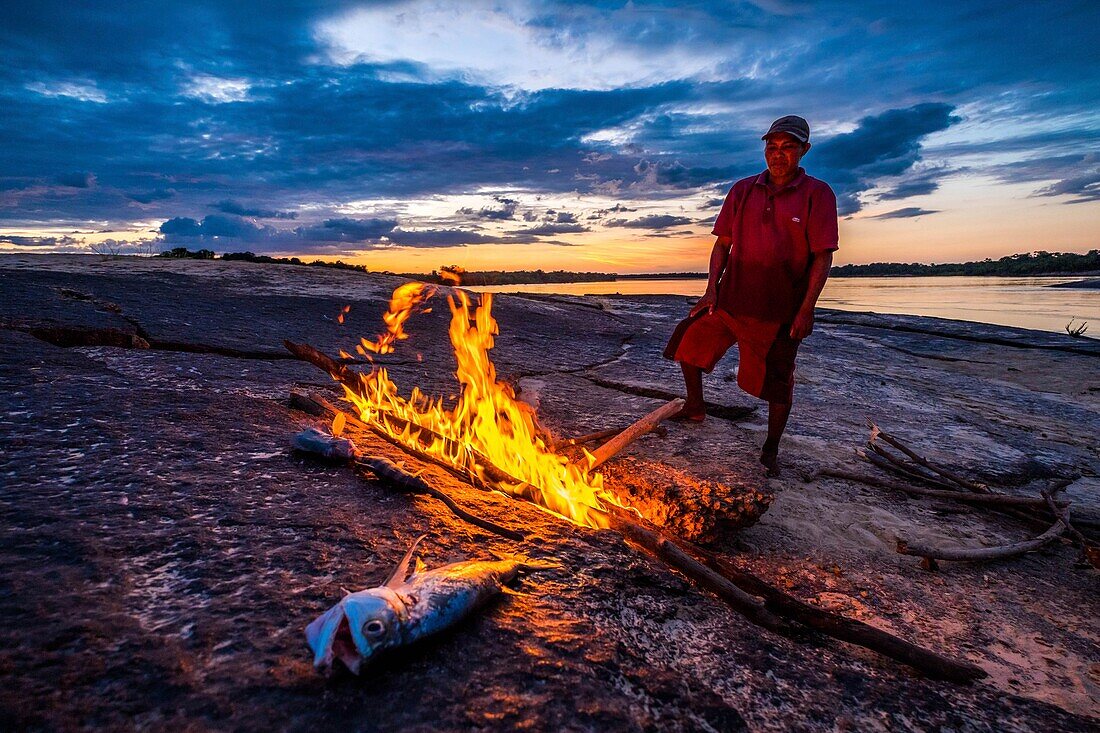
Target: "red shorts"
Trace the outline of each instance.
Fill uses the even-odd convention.
[[[789,326],[733,316],[717,308],[713,313],[690,316],[677,326],[664,352],[666,358],[695,366],[709,373],[726,352],[736,343],[739,347],[738,385],[746,392],[769,402],[791,404],[793,395],[795,360],[800,341],[789,338]]]

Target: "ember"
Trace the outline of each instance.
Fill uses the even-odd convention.
[[[624,505],[604,487],[602,476],[576,464],[552,450],[530,407],[517,400],[511,387],[497,380],[495,367],[489,355],[499,328],[491,313],[492,296],[485,293],[473,314],[469,297],[463,290],[448,298],[452,315],[449,333],[457,362],[456,377],[463,388],[453,409],[446,409],[441,399],[431,399],[414,386],[408,401],[400,396],[385,367],[376,367],[360,380],[361,392],[345,386],[346,398],[354,404],[362,420],[379,426],[395,440],[482,479],[489,464],[506,473],[515,481],[493,481],[496,486],[583,526],[606,527],[603,511],[607,505]],[[394,342],[408,337],[402,326],[415,311],[426,312],[422,305],[435,291],[419,283],[408,283],[395,290],[384,318],[388,330],[372,342],[363,339],[358,349],[390,354]]]

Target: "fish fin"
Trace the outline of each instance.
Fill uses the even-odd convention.
[[[409,564],[419,543],[425,539],[427,535],[421,535],[415,540],[401,560],[383,584],[386,587],[394,588],[403,584],[407,575]]]
[[[506,585],[502,585],[500,591],[502,593],[507,595],[524,597],[530,595],[530,594],[518,591]]]
[[[336,639],[340,624],[345,621],[343,602],[341,601],[309,624],[305,630],[308,645],[314,654],[314,666],[319,669],[326,669],[330,667],[336,655],[335,646]]]
[[[415,567],[414,565],[413,575],[426,571],[427,567],[420,557],[415,558]]]
[[[344,596],[348,596],[352,594],[352,591],[351,591],[346,588],[342,586],[341,585],[340,589]]]

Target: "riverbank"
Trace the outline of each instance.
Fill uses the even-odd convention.
[[[824,467],[875,472],[858,458],[871,417],[940,464],[1011,493],[1034,494],[1056,475],[1081,475],[1066,491],[1077,517],[1100,519],[1100,390],[1097,355],[1056,348],[1026,330],[826,311],[800,352],[795,407],[781,454],[785,477],[766,481],[756,460],[766,420],[756,401],[735,389],[736,359],[726,358],[706,381],[707,396],[726,416],[648,436],[608,465],[608,483],[760,490],[776,497],[759,524],[717,541],[712,548],[799,597],[979,665],[991,676],[967,688],[928,680],[880,656],[831,640],[799,641],[761,630],[609,532],[580,529],[497,494],[484,494],[383,444],[372,447],[452,493],[477,513],[529,534],[523,545],[472,530],[428,499],[399,496],[340,467],[316,465],[290,453],[289,436],[312,419],[287,407],[290,389],[330,390],[331,380],[309,366],[283,358],[282,339],[310,342],[331,354],[375,333],[396,278],[325,269],[194,261],[115,260],[55,257],[47,269],[0,259],[0,517],[8,538],[0,549],[0,600],[7,623],[0,629],[0,714],[17,728],[142,727],[263,729],[361,727],[366,719],[379,728],[675,730],[853,729],[1092,730],[1100,700],[1095,657],[1096,571],[1073,567],[1074,548],[1057,545],[999,565],[948,564],[934,575],[893,550],[896,537],[942,545],[983,546],[1018,541],[1036,532],[1017,520],[831,478],[801,479]],[[665,339],[688,305],[688,296],[500,296],[492,308],[501,328],[493,354],[498,373],[537,403],[541,421],[565,437],[624,425],[681,390],[677,366],[659,358]],[[427,564],[510,551],[555,556],[564,567],[522,580],[521,590],[448,635],[357,677],[320,678],[309,665],[301,628],[342,593],[380,582],[414,537],[424,533]],[[409,337],[385,362],[403,395],[415,384],[432,396],[454,394],[446,307],[409,321]],[[42,339],[79,332],[111,342],[64,348]]]

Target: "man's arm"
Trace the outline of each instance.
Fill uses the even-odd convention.
[[[718,236],[714,245],[710,258],[707,289],[701,298],[691,310],[691,316],[705,309],[709,312],[713,311],[717,302],[717,291],[718,283],[727,261],[732,243],[732,237]]]
[[[806,294],[798,312],[791,325],[790,334],[791,339],[803,339],[812,333],[814,321],[814,312],[818,298],[827,280],[831,266],[833,252],[829,250],[814,254],[810,270],[808,287]]]

